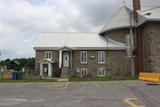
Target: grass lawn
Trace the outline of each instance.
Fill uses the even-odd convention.
[[[10,83],[23,82],[57,82],[57,79],[38,79],[40,80],[36,79],[38,80],[0,80],[0,83]]]
[[[138,76],[132,77],[128,76],[124,76],[122,80],[138,80]]]
[[[69,78],[69,81],[77,82],[86,81],[109,81],[122,80],[137,80],[138,78],[138,76],[134,77],[135,78],[128,76],[123,76],[116,78],[114,76],[114,78],[111,76],[107,76],[103,77],[95,77],[91,78],[83,77],[73,77]]]
[[[73,77],[69,78],[69,81],[74,82],[78,82],[93,81],[108,81],[123,80],[137,80],[138,78],[138,76],[137,76],[133,78],[129,76],[113,76],[115,77],[110,76],[107,76],[103,77]],[[58,78],[44,78],[40,79],[30,79],[16,80],[4,79],[0,79],[0,83],[10,83],[23,82],[27,83],[28,82],[58,82]]]

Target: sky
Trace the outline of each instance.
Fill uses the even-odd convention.
[[[124,5],[124,0],[0,0],[0,49],[1,53],[0,59],[15,58],[34,57],[35,55],[33,48],[36,41],[42,32],[97,32],[97,34],[107,21],[111,18],[120,7]],[[141,0],[141,5],[147,7],[156,6],[160,6],[160,0]],[[130,6],[132,5],[132,0],[125,0],[125,5]]]

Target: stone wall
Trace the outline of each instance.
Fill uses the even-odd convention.
[[[108,71],[111,75],[115,74],[122,75],[129,75],[130,74],[130,70],[127,69],[129,69],[128,65],[129,67],[129,63],[127,58],[126,57],[126,52],[124,51],[108,51],[107,58]]]
[[[104,34],[105,36],[110,38],[116,41],[120,42],[125,43],[126,39],[126,34],[130,34],[130,30],[126,28],[125,29],[121,29],[113,30],[109,31]]]
[[[35,58],[36,56],[35,68],[37,73],[41,72],[39,71],[40,69],[40,64],[38,62],[44,59],[45,54],[44,51],[36,51],[35,55],[36,54]]]
[[[117,29],[105,32],[103,35],[106,37],[108,37],[114,40],[122,43],[126,43],[126,34],[130,34],[130,29],[128,28],[123,28],[121,29]],[[123,66],[124,67],[123,70],[124,70],[126,74],[130,74],[131,70],[131,60],[125,57],[126,58],[122,57],[124,58],[120,61],[123,61],[125,63],[125,67]],[[113,57],[112,54],[108,57],[109,59]],[[125,54],[127,53],[125,52],[124,51],[124,56],[127,56]],[[119,53],[115,56],[119,56],[117,55],[122,53]],[[116,53],[117,52],[113,53],[116,54]]]
[[[80,51],[74,51],[73,54],[73,66],[75,70],[79,70],[79,72],[81,68],[87,68],[88,72],[94,76],[96,76],[97,72],[98,69],[100,68],[104,68],[106,72],[107,75],[125,75],[130,73],[126,71],[125,55],[125,51],[105,51],[106,58],[105,59],[105,63],[103,64],[99,64],[98,61],[98,51],[88,51],[88,63],[86,64],[81,64],[80,61]],[[96,58],[91,58],[94,56]]]
[[[98,75],[97,74],[97,70],[100,68],[104,68],[106,72],[107,75],[124,75],[129,74],[129,71],[126,70],[126,66],[125,57],[126,59],[125,51],[105,51],[105,56],[106,54],[105,63],[103,64],[99,64],[98,61],[98,51],[87,51],[88,57],[86,58],[88,58],[87,62],[89,63],[85,64],[81,64],[80,61],[80,51],[72,51],[73,53],[72,52],[73,57],[72,57],[73,59],[72,60],[73,68],[76,72],[82,68],[86,68],[88,71],[88,73],[94,76]],[[39,65],[38,61],[39,61],[43,60],[45,55],[45,51],[36,51],[36,68],[38,73],[39,71]],[[59,59],[58,61],[59,55],[58,51],[52,51],[52,60],[54,60],[58,65]],[[53,66],[55,67],[53,68],[58,70],[58,66]],[[93,57],[94,55],[94,59]]]
[[[35,63],[36,67],[36,72],[40,73],[39,72],[40,68],[39,60],[40,61],[44,60],[45,56],[45,51],[41,50],[37,50],[36,53],[36,65]],[[57,63],[54,63],[53,67],[54,65],[56,69],[54,69],[56,73],[56,70],[58,72],[59,71],[58,67],[59,61],[59,51],[52,51],[52,60],[56,62]]]
[[[152,72],[159,72],[160,70],[160,22],[149,22],[145,23],[142,27],[141,25],[142,33],[143,42],[144,58],[144,67],[145,71]]]
[[[105,70],[107,66],[105,62],[105,64],[98,64],[98,52],[96,51],[87,51],[87,57],[88,55],[87,59],[88,57],[87,62],[87,64],[81,64],[80,61],[80,51],[73,51],[73,67],[76,71],[80,71],[81,68],[86,68],[89,74],[91,74],[95,76],[97,73],[97,69],[101,67],[101,68],[105,68]],[[96,58],[90,58],[94,56]]]

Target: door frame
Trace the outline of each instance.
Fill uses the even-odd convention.
[[[44,77],[44,64],[46,64],[48,69],[48,73],[47,77],[52,77],[53,72],[52,74],[53,70],[53,62],[44,60],[43,59],[40,63],[40,76]]]
[[[43,63],[42,66],[43,70],[42,68],[43,75],[44,77],[48,77],[49,69],[49,63]],[[45,68],[47,71],[45,73]]]
[[[69,52],[63,52],[63,67],[69,67],[70,65],[70,56]],[[64,60],[65,54],[68,58],[67,64],[68,63],[67,65],[66,66],[64,62],[66,62]]]

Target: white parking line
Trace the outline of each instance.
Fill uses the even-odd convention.
[[[65,89],[68,88],[69,82],[67,82],[65,86]]]
[[[100,85],[95,82],[91,82],[94,84],[99,88],[102,88]]]

